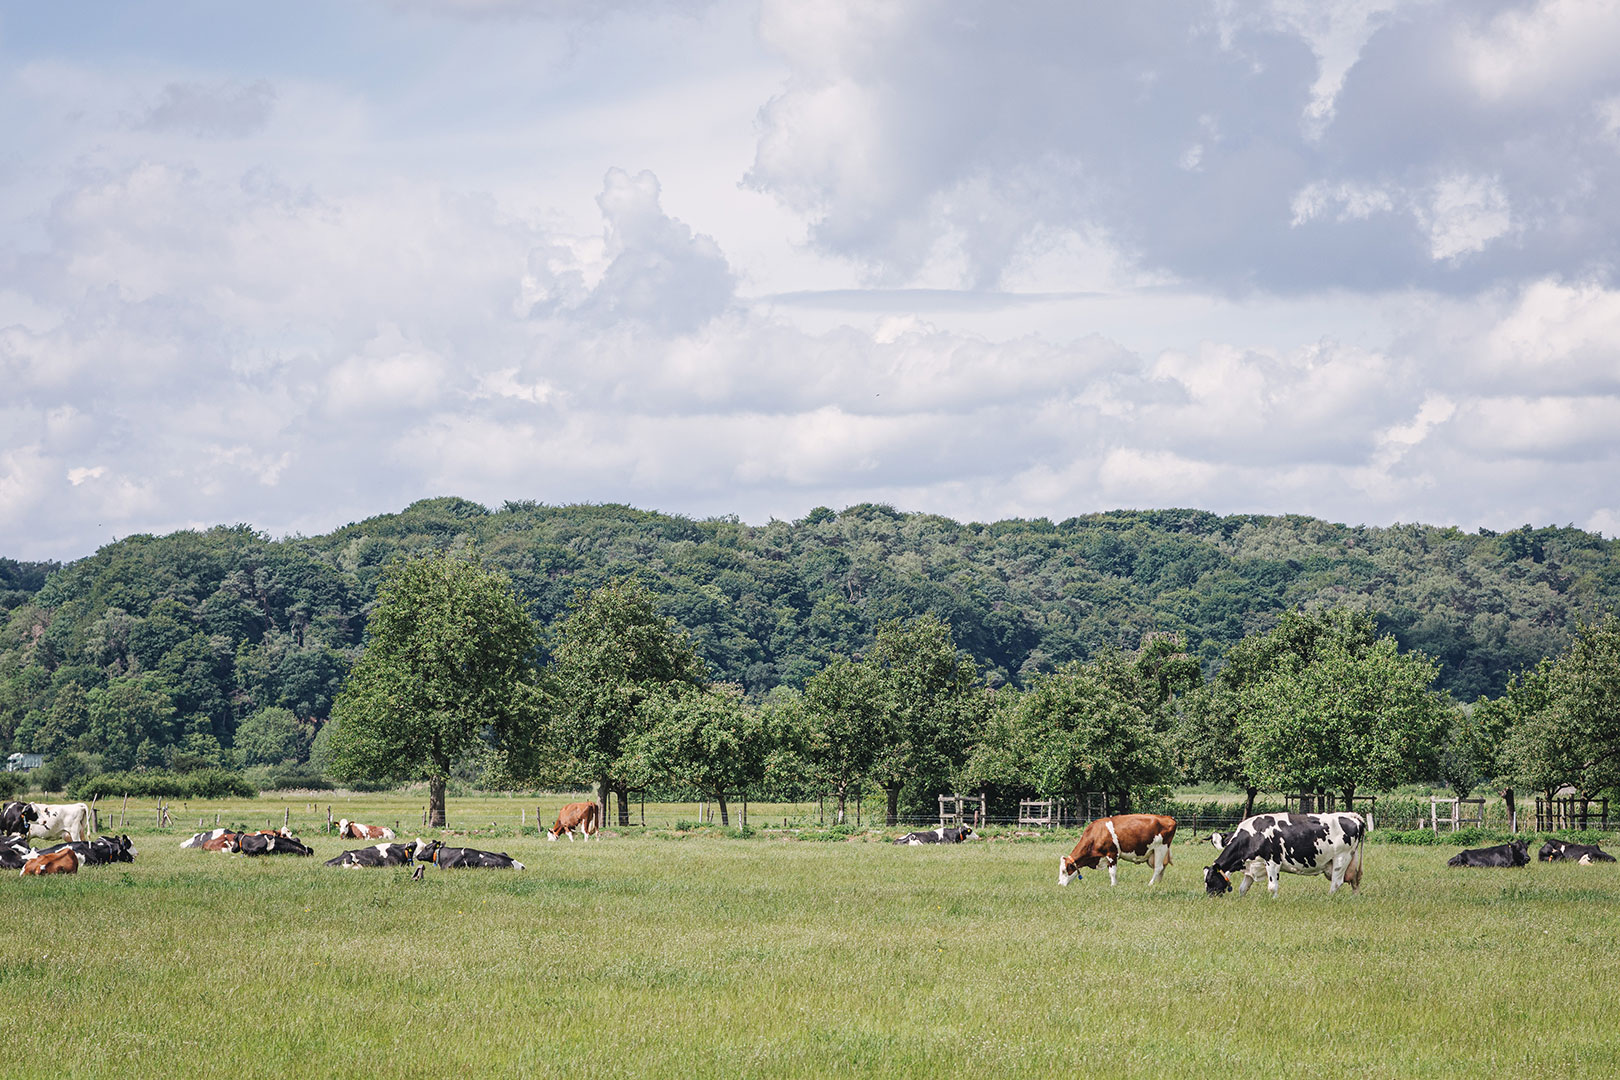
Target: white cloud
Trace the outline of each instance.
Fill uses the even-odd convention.
[[[1438,261],[1483,251],[1487,244],[1509,232],[1512,222],[1508,200],[1500,182],[1496,178],[1452,176],[1435,183],[1428,207],[1419,211],[1419,217],[1429,232],[1431,257]]]

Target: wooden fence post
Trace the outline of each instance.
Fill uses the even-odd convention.
[[[129,797],[128,793],[126,793],[123,800],[122,808],[120,814],[120,828],[125,824],[125,815],[127,811],[127,806]]]

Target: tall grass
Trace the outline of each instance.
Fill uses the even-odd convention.
[[[1053,867],[1066,842],[984,842],[951,847],[898,848],[855,833],[830,843],[727,839],[711,831],[614,836],[600,843],[548,843],[533,834],[466,842],[509,852],[530,866],[526,872],[353,871],[320,866],[346,844],[303,829],[317,857],[247,859],[177,849],[203,805],[183,829],[134,828],[139,861],[55,878],[0,877],[11,926],[0,942],[0,976],[14,1009],[3,1071],[11,1076],[493,1076],[682,1078],[725,1076],[1043,1077],[1100,1072],[1118,1076],[1601,1077],[1620,1075],[1616,990],[1620,988],[1620,869],[1543,864],[1517,870],[1448,871],[1443,850],[1373,846],[1361,895],[1327,896],[1323,879],[1284,878],[1281,898],[1205,899],[1198,876],[1206,849],[1180,848],[1162,886],[1150,892],[1144,867],[1123,867],[1115,890],[1101,871],[1060,890]],[[383,796],[354,796],[340,815],[390,823],[408,804]],[[455,829],[472,833],[508,801],[451,805]],[[219,810],[264,816],[280,807],[260,800]]]

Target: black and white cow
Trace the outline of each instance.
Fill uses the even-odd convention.
[[[39,812],[36,804],[12,801],[4,803],[0,810],[0,832],[8,835],[21,834],[26,835],[31,825],[39,820]]]
[[[19,869],[34,854],[25,835],[7,835],[0,838],[0,869]]]
[[[36,815],[27,828],[28,835],[34,838],[45,839],[59,838],[70,841],[83,841],[87,839],[90,820],[89,807],[85,802],[65,804],[52,804],[34,803],[28,804]]]
[[[128,835],[116,837],[100,836],[90,841],[71,841],[40,850],[39,854],[49,854],[69,848],[80,856],[81,865],[101,865],[118,862],[133,862],[138,854]]]
[[[1537,853],[1540,861],[1569,861],[1584,865],[1589,865],[1600,862],[1617,862],[1616,857],[1603,851],[1596,845],[1584,845],[1558,840],[1548,840]]]
[[[312,849],[302,844],[299,840],[274,833],[261,832],[238,835],[227,850],[249,856],[257,856],[273,854],[290,854],[304,856],[313,855]]]
[[[418,860],[432,863],[441,869],[462,868],[508,868],[520,870],[527,869],[524,865],[504,853],[494,853],[476,849],[445,847],[441,841],[427,842],[417,838],[413,850],[413,857]]]
[[[1359,814],[1344,812],[1322,814],[1261,814],[1243,820],[1224,841],[1214,863],[1203,870],[1207,896],[1219,896],[1231,890],[1230,873],[1242,869],[1241,896],[1263,865],[1273,899],[1278,895],[1280,872],[1329,877],[1331,894],[1347,881],[1354,892],[1359,891],[1365,823]]]
[[[943,827],[932,830],[910,832],[892,842],[898,845],[913,845],[943,843],[959,843],[978,838],[972,828],[964,825],[950,828]]]
[[[180,843],[179,848],[184,849],[196,849],[221,850],[228,845],[227,838],[237,835],[235,831],[227,828],[217,828],[209,831],[197,833]]]
[[[1530,861],[1527,842],[1523,838],[1509,843],[1481,849],[1471,849],[1462,851],[1448,860],[1447,865],[1451,867],[1519,867],[1528,865]]]
[[[331,867],[368,868],[409,865],[414,858],[413,845],[393,843],[383,843],[367,847],[342,852],[339,856],[327,861],[324,865]]]

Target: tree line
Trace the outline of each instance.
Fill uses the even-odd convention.
[[[1572,528],[1521,529],[1499,535],[1414,525],[1364,529],[1302,517],[1220,516],[1192,510],[1120,511],[1067,519],[964,523],[867,504],[752,527],[725,517],[701,521],[610,505],[557,507],[512,502],[495,512],[464,499],[428,500],[318,536],[271,540],[243,526],[127,538],[65,565],[0,560],[0,746],[45,753],[64,774],[110,769],[245,767],[261,780],[313,778],[329,756],[326,720],[361,647],[386,568],[429,551],[468,553],[507,576],[523,610],[545,633],[537,646],[543,663],[574,594],[628,578],[646,586],[658,612],[682,626],[709,679],[732,687],[754,708],[787,691],[808,695],[813,676],[876,649],[880,627],[933,616],[989,688],[1028,692],[1041,680],[1135,651],[1151,637],[1174,637],[1208,680],[1236,645],[1279,624],[1287,612],[1331,606],[1364,613],[1404,652],[1419,651],[1434,659],[1438,688],[1465,702],[1502,697],[1513,678],[1568,647],[1581,620],[1591,621],[1620,601],[1620,562],[1613,542]]]
[[[1034,676],[1025,688],[993,683],[955,643],[949,626],[933,614],[882,623],[867,651],[835,658],[797,688],[781,687],[757,701],[712,677],[687,633],[659,609],[654,593],[631,578],[576,593],[565,616],[545,633],[532,621],[505,575],[464,557],[440,553],[400,563],[386,574],[366,645],[334,707],[331,770],[337,778],[427,779],[434,821],[443,822],[445,783],[458,759],[474,756],[493,787],[595,787],[606,815],[611,795],[626,822],[631,791],[647,787],[715,800],[725,822],[728,795],[831,795],[840,821],[850,795],[868,788],[885,792],[888,823],[931,811],[937,793],[984,789],[998,799],[1103,795],[1115,811],[1148,803],[1187,780],[1235,783],[1247,788],[1250,811],[1258,790],[1334,791],[1352,806],[1355,794],[1439,776],[1466,792],[1486,778],[1548,791],[1568,782],[1591,794],[1620,784],[1620,622],[1612,614],[1581,628],[1569,651],[1512,681],[1503,696],[1462,707],[1436,685],[1437,664],[1421,651],[1403,649],[1369,614],[1338,607],[1285,613],[1275,626],[1233,645],[1210,680],[1177,634],[1151,634],[1133,651],[1114,650]]]

